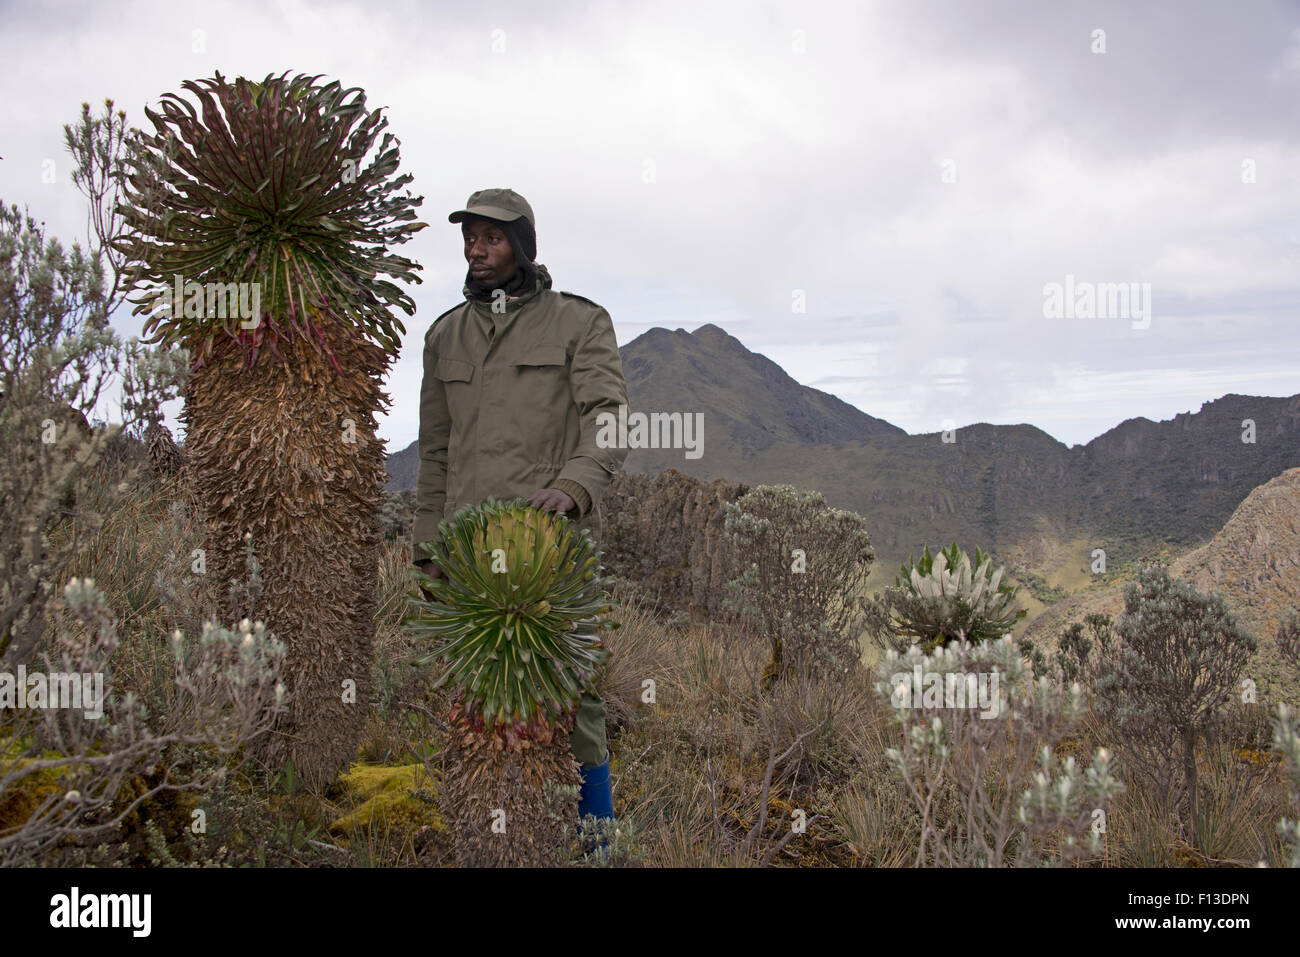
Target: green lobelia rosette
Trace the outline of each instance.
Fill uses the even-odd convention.
[[[416,661],[442,659],[450,665],[438,684],[450,684],[462,691],[461,709],[488,728],[523,730],[571,715],[584,688],[589,688],[608,656],[600,640],[601,631],[618,627],[618,623],[599,617],[613,609],[605,600],[599,555],[589,533],[577,529],[567,518],[534,508],[519,500],[504,502],[493,500],[460,510],[452,521],[439,524],[443,544],[425,546],[446,577],[435,579],[413,570],[414,579],[435,597],[431,600],[412,597],[405,627],[425,649]]]

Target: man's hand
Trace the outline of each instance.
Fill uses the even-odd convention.
[[[528,505],[547,511],[551,511],[563,514],[577,507],[575,500],[562,490],[553,488],[537,489],[527,500]]]

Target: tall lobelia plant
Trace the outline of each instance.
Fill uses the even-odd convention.
[[[273,764],[292,759],[302,779],[317,788],[337,775],[355,757],[368,687],[373,638],[380,505],[385,472],[384,443],[375,435],[375,417],[389,402],[381,383],[405,330],[392,309],[414,314],[414,302],[390,280],[418,282],[419,264],[387,251],[427,225],[414,219],[422,199],[400,191],[414,177],[397,174],[400,150],[379,111],[366,108],[364,91],[304,76],[228,81],[220,75],[181,84],[199,103],[167,92],[158,111],[145,110],[156,131],[135,133],[128,143],[122,231],[114,246],[129,257],[127,275],[151,342],[184,344],[194,359],[183,412],[187,473],[207,526],[203,557],[209,600],[228,615],[232,585],[244,573],[246,542],[258,556],[262,577],[262,618],[287,647],[285,670],[290,710],[260,751]]]
[[[564,797],[566,786],[575,790],[581,779],[568,742],[581,692],[592,685],[607,655],[599,639],[601,631],[619,626],[598,616],[613,607],[603,602],[599,555],[589,534],[565,519],[528,506],[522,501],[489,502],[464,509],[440,528],[445,545],[425,546],[446,577],[434,580],[413,569],[413,574],[434,597],[431,601],[412,599],[406,625],[417,642],[427,644],[425,659],[440,658],[447,664],[441,681],[456,689],[444,759],[444,813],[454,834],[456,862],[462,866],[542,866],[558,864],[566,830],[576,816],[576,798]]]

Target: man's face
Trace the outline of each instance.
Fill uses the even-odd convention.
[[[488,287],[500,286],[510,281],[516,270],[515,256],[508,238],[498,225],[481,219],[467,218],[462,224],[465,257],[470,266],[471,276]]]

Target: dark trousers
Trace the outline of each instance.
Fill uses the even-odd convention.
[[[594,693],[585,693],[580,697],[575,727],[570,739],[572,749],[575,759],[582,765],[595,765],[603,763],[608,757],[606,737],[606,714],[603,700]]]

